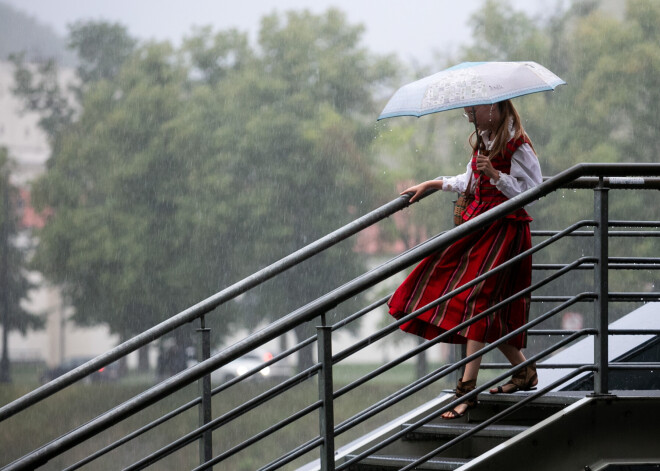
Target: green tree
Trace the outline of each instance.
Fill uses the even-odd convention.
[[[17,204],[18,196],[16,190],[10,183],[10,165],[7,150],[0,146],[0,322],[3,331],[2,344],[2,355],[0,359],[0,382],[11,382],[10,361],[8,353],[8,334],[12,331],[18,331],[25,334],[29,328],[34,330],[43,328],[44,322],[42,317],[25,311],[21,305],[21,300],[27,299],[29,290],[35,286],[28,280],[27,271],[26,249],[16,245],[19,233]]]
[[[76,70],[78,79],[83,86],[103,80],[109,80],[118,75],[121,68],[126,61],[133,53],[137,44],[136,40],[129,35],[125,27],[117,23],[109,23],[102,21],[79,21],[72,24],[69,28],[69,40],[68,47],[77,54],[78,64]]]
[[[185,71],[170,62],[173,51],[168,45],[147,45],[129,60],[115,79],[98,81],[85,92],[79,117],[60,136],[47,174],[35,184],[34,195],[36,205],[52,208],[54,215],[40,234],[40,242],[34,262],[49,278],[62,286],[67,298],[76,309],[73,320],[80,325],[106,323],[124,339],[146,329],[192,301],[185,291],[191,281],[184,273],[177,274],[179,262],[186,254],[180,252],[183,237],[177,224],[177,201],[186,190],[178,182],[186,176],[185,161],[170,152],[168,144],[171,134],[177,131],[170,126],[181,106]]]
[[[244,34],[231,30],[213,35],[208,27],[196,31],[177,51],[167,44],[148,44],[138,47],[116,73],[83,87],[79,112],[58,138],[47,174],[35,185],[35,202],[52,208],[54,215],[41,234],[35,264],[50,278],[62,285],[76,310],[74,320],[81,324],[107,323],[124,338],[141,331],[353,219],[355,212],[373,208],[371,177],[374,105],[371,90],[393,73],[390,62],[373,56],[359,44],[362,27],[349,25],[341,12],[331,10],[319,16],[306,12],[270,16],[263,19],[258,48],[252,49]],[[219,315],[211,316],[220,337],[228,333],[234,321],[253,328],[257,322],[273,320],[364,270],[362,263],[347,244],[237,302],[228,304]]]
[[[53,60],[48,60],[32,66],[26,64],[24,53],[10,55],[9,59],[15,65],[14,80],[14,86],[12,93],[23,100],[24,110],[29,111],[34,111],[40,114],[39,125],[46,133],[52,142],[73,120],[74,109],[60,83],[57,63]]]
[[[373,137],[373,117],[376,112],[371,90],[394,73],[390,63],[372,56],[358,43],[363,28],[349,25],[342,13],[330,9],[326,14],[318,16],[305,12],[267,16],[262,22],[257,51],[247,53],[243,40],[223,34],[187,44],[210,45],[203,53],[196,49],[191,57],[213,57],[211,69],[199,66],[209,86],[196,89],[198,104],[189,108],[194,117],[181,117],[190,131],[182,142],[182,146],[194,146],[202,163],[193,170],[199,195],[194,200],[200,214],[207,215],[206,221],[198,225],[200,241],[219,240],[216,228],[231,225],[233,245],[221,244],[225,250],[213,253],[206,263],[213,280],[244,276],[309,243],[352,219],[355,211],[365,211],[374,205],[373,163],[369,150]],[[242,317],[248,324],[275,319],[345,281],[363,269],[362,261],[351,253],[351,245],[345,244],[271,283],[242,301]],[[217,64],[235,64],[233,69],[217,69]],[[235,212],[233,218],[221,215],[221,211]],[[225,41],[232,46],[230,55],[226,52]],[[310,357],[307,351],[301,363],[306,364]],[[212,140],[205,131],[210,128],[214,130]],[[234,256],[225,257],[226,251],[232,251]],[[299,337],[309,333],[301,329]]]
[[[26,64],[25,53],[10,54],[9,58],[15,67],[13,93],[22,99],[26,110],[37,112],[41,115],[39,125],[49,136],[54,144],[59,135],[73,122],[76,110],[80,105],[85,88],[96,82],[113,78],[118,72],[124,62],[134,51],[136,42],[122,25],[103,22],[77,22],[70,26],[68,47],[78,58],[76,82],[68,84],[69,90],[63,88],[59,67],[56,59],[48,59],[33,65]]]

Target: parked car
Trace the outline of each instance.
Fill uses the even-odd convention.
[[[62,375],[71,371],[89,361],[93,359],[93,357],[76,357],[64,361],[64,362],[57,366],[44,371],[40,378],[42,384],[46,383]],[[97,371],[87,376],[83,381],[87,383],[94,382],[104,382],[117,380],[120,376],[119,365],[117,361],[101,368]]]
[[[251,370],[260,366],[269,361],[273,358],[273,354],[267,351],[261,350],[254,350],[215,370],[211,374],[211,380],[215,383],[223,383],[242,375]],[[247,379],[254,380],[279,379],[291,377],[293,374],[293,369],[287,358],[270,365],[264,367]]]

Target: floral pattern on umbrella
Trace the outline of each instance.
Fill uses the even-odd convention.
[[[408,84],[400,88],[391,98],[378,119],[383,119],[398,116],[421,116],[432,113],[458,108],[494,103],[524,95],[544,91],[549,91],[566,82],[546,68],[535,62],[466,62]]]

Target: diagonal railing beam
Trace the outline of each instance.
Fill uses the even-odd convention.
[[[388,217],[409,205],[409,196],[402,196],[375,210],[276,262],[168,319],[69,372],[0,408],[0,422],[81,379],[90,374],[183,325],[192,321],[229,301],[300,263],[354,235],[364,229]]]

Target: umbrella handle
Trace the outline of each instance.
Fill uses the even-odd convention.
[[[480,150],[485,150],[485,145],[484,147],[483,141],[479,132],[477,122],[476,114],[476,110],[475,106],[472,106],[473,123],[474,123],[476,137],[477,139],[477,152],[482,151]]]
[[[485,150],[484,147],[483,141],[478,129],[477,122],[476,114],[476,110],[475,106],[472,106],[473,123],[474,123],[476,137],[477,141],[476,145],[477,155],[483,150]],[[479,172],[473,172],[478,176]]]

